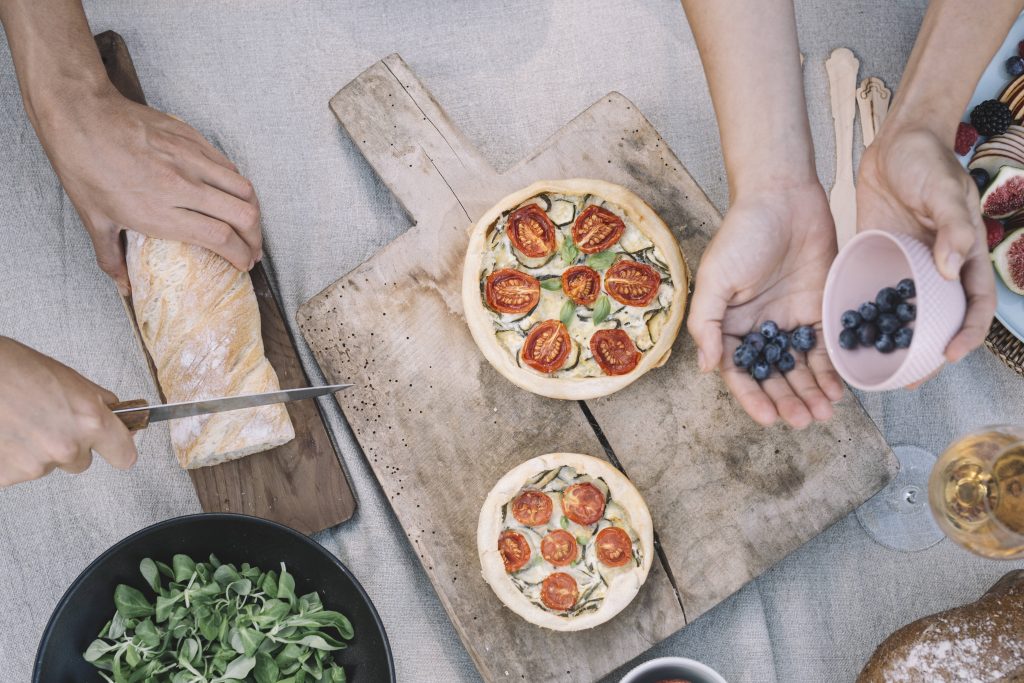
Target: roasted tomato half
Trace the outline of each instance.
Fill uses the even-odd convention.
[[[552,500],[547,494],[536,490],[523,490],[512,503],[512,513],[516,520],[526,526],[535,526],[546,525],[550,519],[553,508]]]
[[[661,277],[655,269],[648,265],[628,259],[622,259],[613,264],[605,273],[604,287],[610,296],[620,303],[628,306],[643,307],[648,305],[657,296],[661,281]]]
[[[625,566],[632,558],[632,541],[626,532],[618,527],[607,527],[599,532],[596,537],[596,553],[598,560],[607,566],[612,567]]]
[[[545,606],[556,611],[567,611],[574,606],[579,596],[578,585],[572,576],[563,572],[555,572],[543,580],[541,591],[541,599]]]
[[[527,257],[534,258],[541,258],[553,253],[556,247],[556,233],[555,226],[541,207],[536,204],[529,204],[515,210],[509,215],[506,228],[511,244],[520,252]]]
[[[486,278],[485,287],[485,295],[488,306],[499,313],[512,314],[526,313],[533,309],[539,301],[541,289],[539,280],[529,275],[514,269],[507,268],[494,271]]]
[[[587,254],[594,254],[611,248],[621,237],[625,230],[623,220],[611,212],[597,205],[590,205],[577,218],[572,227],[572,237],[580,251]]]
[[[590,350],[595,360],[604,372],[609,375],[621,375],[629,373],[638,365],[641,354],[630,337],[623,329],[603,329],[594,332],[590,340]]]
[[[572,348],[572,342],[567,329],[559,320],[547,320],[537,325],[531,330],[523,344],[521,352],[522,361],[531,368],[543,373],[551,373],[557,371],[566,363]]]
[[[591,267],[584,265],[577,265],[569,268],[563,272],[561,278],[562,290],[576,305],[591,306],[596,300],[601,290],[601,282],[599,273]]]
[[[531,551],[529,545],[524,536],[516,531],[506,530],[500,535],[498,543],[498,550],[508,573],[513,573],[523,568],[530,561]]]
[[[567,566],[577,559],[578,552],[578,543],[572,534],[562,529],[557,529],[546,535],[541,541],[541,553],[544,559],[555,566]]]
[[[588,482],[569,485],[562,493],[561,504],[565,516],[572,521],[583,526],[593,524],[602,518],[604,514],[606,501],[604,494],[594,485]]]

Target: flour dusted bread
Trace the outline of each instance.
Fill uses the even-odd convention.
[[[920,619],[896,631],[879,646],[857,679],[857,683],[959,683],[965,681],[999,681],[1003,683],[1019,683],[1024,681],[1024,569],[1008,573],[976,602]]]
[[[211,251],[193,245],[152,238],[127,231],[127,259],[133,304],[140,334],[156,366],[159,383],[168,402],[177,402],[279,390],[278,376],[264,355],[258,307],[250,277]],[[279,446],[294,438],[293,427],[283,403],[261,407],[192,417],[169,422],[172,443],[182,467],[190,469],[216,464]]]

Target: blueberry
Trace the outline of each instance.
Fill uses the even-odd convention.
[[[763,349],[765,345],[765,338],[759,332],[751,332],[743,338],[743,343],[751,346],[756,353],[760,353]]]
[[[768,362],[760,358],[751,368],[751,374],[756,381],[762,381],[768,378],[771,372],[771,367]]]
[[[816,341],[814,328],[810,326],[805,325],[799,327],[794,330],[791,337],[791,341],[794,349],[806,352],[811,350],[815,345]]]
[[[990,180],[990,175],[985,169],[979,168],[975,168],[970,171],[970,175],[978,187],[979,191],[984,190]]]
[[[779,347],[780,351],[787,351],[790,346],[790,337],[788,333],[780,330],[776,336],[771,341],[771,343]]]
[[[898,305],[896,309],[896,315],[900,321],[905,323],[915,320],[916,316],[916,307],[914,304],[905,302]]]
[[[905,327],[897,331],[893,337],[895,346],[902,349],[909,348],[913,335],[913,329]]]
[[[857,331],[847,328],[842,330],[839,336],[839,343],[841,348],[848,350],[854,350],[858,345],[858,340]]]
[[[776,366],[781,373],[786,373],[792,370],[795,366],[796,362],[794,356],[787,351],[781,353],[781,355]]]
[[[767,340],[773,339],[779,332],[779,327],[775,321],[770,320],[763,323],[760,328],[761,335]]]
[[[737,347],[733,355],[734,364],[738,367],[743,369],[747,369],[751,367],[757,358],[757,352],[748,344],[744,343]]]
[[[1004,65],[1006,71],[1009,76],[1015,78],[1024,74],[1024,60],[1019,56],[1014,56],[1007,59]]]
[[[871,302],[866,302],[860,306],[859,313],[864,321],[873,321],[877,318],[879,311],[877,306]]]
[[[885,313],[893,312],[896,306],[900,301],[900,296],[896,289],[891,287],[885,287],[878,292],[875,302],[880,312]]]
[[[905,278],[897,284],[896,289],[900,297],[905,300],[916,297],[916,290],[914,280],[910,278]]]
[[[873,346],[879,334],[878,326],[873,322],[864,322],[857,330],[857,335],[860,345],[867,347]]]
[[[841,315],[841,324],[843,328],[853,329],[859,326],[862,322],[862,318],[860,314],[853,310],[848,310]]]
[[[875,342],[874,346],[879,352],[887,354],[892,352],[895,348],[895,343],[892,335],[886,334],[881,334]]]
[[[763,355],[764,360],[771,364],[777,363],[783,351],[775,344],[770,343],[764,348]]]
[[[894,313],[884,313],[878,317],[878,329],[884,334],[890,335],[896,332],[902,325],[900,319]]]

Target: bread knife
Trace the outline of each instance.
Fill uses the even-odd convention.
[[[275,391],[262,393],[157,405],[150,405],[143,399],[120,402],[110,406],[113,413],[133,432],[146,428],[150,423],[207,414],[236,410],[312,398],[350,388],[353,384],[337,384]]]

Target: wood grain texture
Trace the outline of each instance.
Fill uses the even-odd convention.
[[[896,470],[892,454],[855,399],[848,395],[830,424],[802,432],[758,428],[734,403],[717,377],[697,374],[693,344],[682,334],[667,365],[613,396],[581,404],[545,399],[517,389],[493,370],[476,348],[463,319],[460,282],[468,225],[504,195],[542,178],[593,177],[624,184],[650,203],[675,231],[693,268],[720,219],[715,209],[644,116],[623,96],[611,92],[569,123],[526,160],[499,176],[464,138],[399,56],[392,55],[366,71],[334,96],[330,105],[348,134],[416,222],[410,230],[299,309],[299,326],[329,380],[356,383],[357,389],[337,397],[375,473],[484,680],[593,680],[637,655],[723,599],[874,493]],[[663,551],[636,603],[612,622],[590,633],[556,634],[533,627],[500,606],[479,574],[475,533],[480,504],[493,483],[512,466],[541,453],[567,449],[601,456],[605,450],[585,416],[594,416],[615,460],[635,482],[651,508]]]
[[[287,409],[295,429],[296,439],[277,448],[214,466],[189,471],[203,511],[239,512],[277,521],[305,533],[313,533],[348,520],[355,512],[356,502],[317,402],[307,400],[287,403]],[[303,387],[309,384],[264,266],[261,262],[250,273],[259,306],[262,334],[266,356],[277,373],[282,389]],[[119,34],[109,31],[95,38],[111,81],[125,97],[144,104],[145,98],[126,45]],[[130,300],[125,298],[125,307],[162,399],[153,362],[141,341]]]
[[[859,61],[848,48],[836,48],[826,62],[836,143],[836,162],[835,179],[829,198],[836,229],[837,240],[840,250],[856,233],[856,203],[853,166],[853,133],[856,110],[856,92]]]
[[[861,121],[863,146],[867,147],[872,143],[887,114],[891,98],[891,91],[879,77],[869,77],[862,80],[857,90],[857,100]]]

